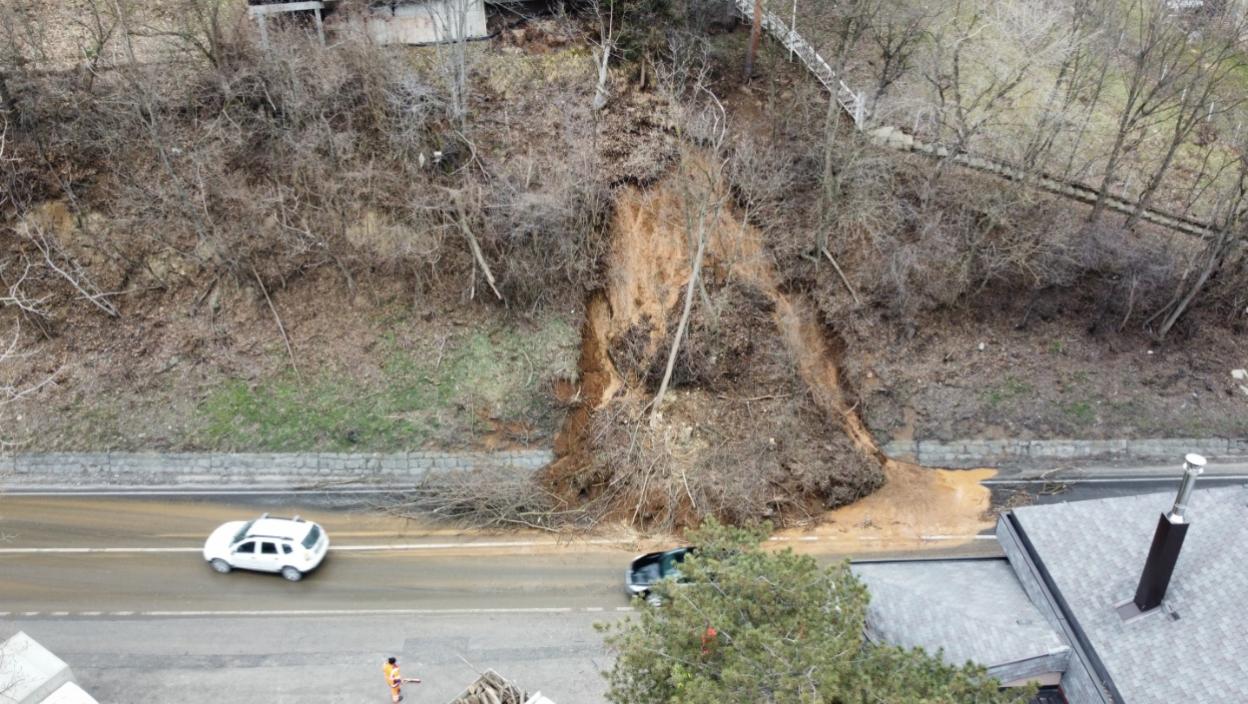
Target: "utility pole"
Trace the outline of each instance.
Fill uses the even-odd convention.
[[[763,7],[763,0],[755,0],[753,19],[750,41],[745,64],[744,73],[744,77],[747,82],[752,78],[754,71],[754,65],[761,38]]]

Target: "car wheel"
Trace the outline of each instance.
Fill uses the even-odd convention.
[[[230,564],[221,558],[215,558],[210,563],[212,568],[217,572],[223,574],[229,573],[232,568]]]
[[[298,569],[291,566],[282,567],[281,573],[282,577],[289,581],[295,582],[301,580],[304,574]]]
[[[645,602],[652,607],[660,607],[663,603],[662,597],[658,594],[653,592],[648,592],[645,596]]]

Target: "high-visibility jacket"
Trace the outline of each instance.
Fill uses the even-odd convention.
[[[397,664],[393,664],[386,662],[383,667],[383,671],[388,685],[393,689],[401,685],[401,677],[399,668]]]

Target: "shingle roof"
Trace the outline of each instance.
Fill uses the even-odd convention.
[[[1171,508],[1174,492],[1018,508],[1013,513],[1073,616],[1127,704],[1198,702],[1202,704],[1241,704],[1248,699],[1248,571],[1243,564],[1248,552],[1248,488],[1202,489],[1198,486],[1189,505],[1191,524],[1162,608],[1133,620],[1124,621],[1114,609],[1134,594],[1160,514]]]
[[[920,561],[854,564],[852,569],[867,586],[871,595],[867,625],[868,638],[905,647],[921,647],[933,654],[943,648],[943,658],[948,664],[961,665],[970,660],[989,668],[990,674],[1004,681],[1063,670],[1070,651],[1025,594],[1008,563],[1004,559],[965,561]]]

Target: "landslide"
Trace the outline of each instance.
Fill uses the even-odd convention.
[[[557,459],[544,475],[548,487],[567,504],[591,505],[605,517],[662,528],[688,525],[709,514],[737,522],[767,517],[781,523],[812,521],[828,508],[850,503],[884,485],[886,461],[855,412],[838,367],[838,341],[807,300],[781,289],[758,230],[740,219],[713,155],[687,151],[672,173],[649,189],[629,188],[617,196],[605,288],[591,295],[583,332],[578,405],[569,415],[556,445]],[[698,304],[675,361],[672,389],[651,422],[650,410],[675,338],[698,235],[707,239]]]

